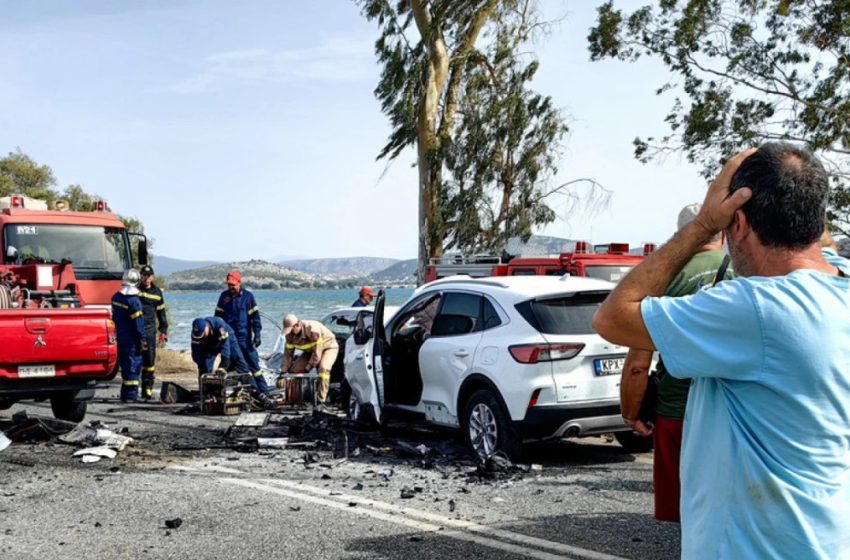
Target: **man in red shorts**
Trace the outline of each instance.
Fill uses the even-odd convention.
[[[655,518],[662,521],[679,522],[680,481],[679,476],[679,460],[682,442],[683,422],[691,379],[677,379],[665,373],[662,356],[657,365],[659,375],[658,398],[654,423],[638,417],[646,387],[653,352],[631,348],[624,364],[621,383],[621,407],[624,420],[636,433],[647,437],[652,436],[654,448],[653,479],[655,498]],[[667,287],[665,296],[678,297],[692,294],[712,284],[723,260],[723,234],[720,233],[701,248]],[[700,210],[701,204],[690,204],[680,212],[677,223],[679,231],[692,222]]]

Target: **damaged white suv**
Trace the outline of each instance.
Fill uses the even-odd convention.
[[[424,285],[385,324],[383,320],[384,300],[382,292],[376,300],[374,322],[360,322],[355,328],[345,359],[345,375],[351,390],[349,416],[359,421],[407,420],[460,429],[470,449],[481,458],[500,450],[516,458],[524,440],[554,437],[579,437],[617,431],[622,443],[629,441],[621,417],[619,402],[620,375],[627,349],[609,343],[592,331],[591,320],[597,308],[615,285],[587,277],[535,277],[447,278]]]

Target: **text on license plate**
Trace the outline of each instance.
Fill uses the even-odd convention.
[[[625,358],[612,358],[608,359],[598,359],[594,360],[595,371],[598,376],[615,375],[619,375],[622,371],[624,364]]]
[[[37,366],[18,366],[18,377],[21,378],[50,377],[55,377],[55,365],[39,365]]]

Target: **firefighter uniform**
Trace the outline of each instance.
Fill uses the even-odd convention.
[[[145,337],[142,306],[138,296],[138,291],[134,284],[129,286],[126,279],[124,287],[114,295],[111,301],[112,311],[112,318],[115,324],[118,347],[118,354],[122,377],[122,383],[120,397],[122,401],[136,401],[139,397],[140,378],[142,363],[142,351],[145,344]],[[136,280],[138,284],[138,273],[134,270]],[[129,277],[125,272],[125,278]]]
[[[232,328],[242,354],[250,369],[252,376],[252,385],[260,392],[267,393],[269,389],[260,367],[257,349],[261,340],[260,335],[262,328],[259,310],[253,294],[240,286],[238,292],[227,290],[221,293],[215,311],[215,316],[221,318]],[[230,273],[228,277],[228,283],[234,276],[241,284],[241,277],[236,273]]]
[[[165,300],[162,290],[152,283],[149,287],[145,287],[143,283],[139,288],[139,298],[142,305],[145,334],[145,338],[147,342],[147,349],[141,354],[143,359],[141,385],[143,398],[148,399],[152,398],[155,379],[157,339],[167,340],[168,325]],[[142,275],[148,274],[153,275],[153,271],[150,267],[146,266],[142,268]]]
[[[284,320],[285,348],[281,370],[281,373],[306,373],[317,367],[318,373],[317,393],[318,401],[322,404],[326,403],[330,384],[331,370],[338,354],[339,348],[335,335],[319,321],[309,320],[299,320],[293,315],[287,315]],[[300,350],[302,353],[296,360],[294,356],[295,350]]]
[[[201,375],[213,372],[215,359],[220,353],[221,359],[219,367],[227,371],[235,371],[239,373],[249,373],[250,369],[243,356],[238,344],[233,330],[220,318],[216,317],[196,318],[192,326],[192,358],[198,367],[198,373]],[[209,334],[206,334],[206,327],[209,327]]]

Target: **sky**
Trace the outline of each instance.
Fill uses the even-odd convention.
[[[174,258],[233,261],[255,258],[380,256],[404,259],[417,255],[417,176],[413,149],[389,164],[375,160],[391,129],[373,93],[380,72],[372,48],[378,32],[351,1],[187,0],[27,0],[0,0],[0,154],[18,149],[53,170],[60,188],[76,183],[104,197],[116,212],[141,218],[158,254]],[[672,234],[680,208],[703,199],[706,183],[695,167],[674,154],[661,163],[642,164],[633,159],[632,139],[666,133],[663,119],[674,98],[654,93],[668,78],[661,64],[647,59],[634,64],[615,61],[590,62],[585,40],[600,2],[588,0],[541,1],[544,18],[559,22],[533,45],[541,65],[532,87],[551,97],[567,117],[571,131],[564,143],[557,181],[591,177],[611,193],[609,205],[601,210],[572,205],[565,196],[552,202],[559,220],[535,233],[590,240],[594,243],[664,241]],[[617,7],[635,8],[638,1],[617,1]]]

